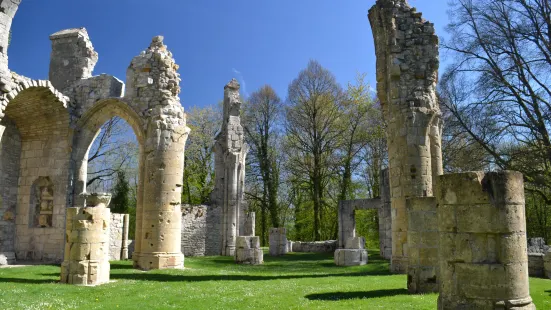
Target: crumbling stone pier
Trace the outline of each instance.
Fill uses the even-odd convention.
[[[525,207],[523,177],[521,173],[510,171],[484,173],[480,172],[472,172],[444,175],[439,177],[438,202],[438,224],[439,232],[440,272],[438,309],[535,309],[529,291]]]

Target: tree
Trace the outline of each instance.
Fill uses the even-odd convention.
[[[288,106],[286,110],[286,129],[287,133],[286,148],[292,154],[287,164],[287,169],[291,170],[293,174],[305,176],[306,178],[313,204],[314,219],[313,228],[313,240],[320,240],[322,235],[323,207],[326,187],[329,182],[329,177],[334,173],[335,153],[339,143],[339,138],[343,133],[342,126],[338,126],[342,119],[343,91],[336,81],[334,75],[315,61],[311,60],[306,69],[302,70],[297,78],[288,86]]]
[[[452,115],[462,130],[462,138],[467,137],[478,144],[491,160],[489,168],[517,170],[524,174],[526,191],[537,196],[533,201],[541,201],[546,205],[551,204],[551,141],[549,131],[551,127],[551,81],[548,77],[551,69],[551,3],[546,0],[453,0],[450,15],[451,21],[447,28],[451,38],[442,44],[454,61],[444,73],[440,87],[442,102]]]
[[[187,140],[186,147],[184,166],[182,201],[188,204],[201,204],[208,203],[210,199],[210,194],[214,187],[214,159],[212,149],[214,145],[215,134],[219,130],[221,122],[221,113],[218,107],[208,106],[203,108],[192,108],[188,115],[188,124],[192,133]]]
[[[110,205],[110,208],[113,213],[128,213],[130,205],[129,197],[131,189],[128,181],[126,178],[125,172],[121,170],[117,172],[117,182],[113,190],[112,197]]]
[[[279,160],[278,156],[279,152],[277,145],[279,135],[281,114],[283,108],[281,100],[271,86],[265,85],[251,95],[243,108],[244,129],[247,141],[250,147],[249,156],[250,159],[247,173],[256,176],[248,179],[253,181],[259,178],[260,184],[260,197],[249,192],[247,197],[259,200],[261,212],[261,227],[263,239],[265,241],[264,235],[267,229],[266,224],[266,211],[268,211],[270,216],[271,227],[280,227],[280,218],[278,200],[279,178]]]
[[[131,128],[124,120],[119,117],[113,117],[103,124],[98,135],[91,146],[88,156],[88,168],[87,191],[100,191],[109,192],[113,187],[119,171],[125,171],[127,177],[137,177],[138,148],[135,136]]]

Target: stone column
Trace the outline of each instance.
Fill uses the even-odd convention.
[[[129,226],[129,214],[124,214],[123,221],[123,226],[122,243],[121,256],[121,260],[125,260],[128,259],[128,246]]]
[[[181,212],[180,208],[184,161],[185,143],[190,130],[186,125],[186,118],[178,97],[180,77],[177,72],[178,66],[163,41],[163,36],[154,37],[148,49],[132,60],[127,72],[127,93],[125,97],[130,101],[134,109],[141,112],[147,120],[147,124],[143,158],[143,167],[140,167],[140,175],[143,188],[137,209],[136,248],[133,257],[135,267],[143,270],[173,268],[183,268],[183,258],[181,251]]]
[[[438,233],[437,210],[436,197],[423,197],[421,198],[412,198],[406,200],[408,221],[408,270],[407,285],[409,293],[429,293],[438,291]]]
[[[334,261],[336,265],[341,266],[350,266],[365,265],[368,261],[368,253],[365,249],[365,238],[361,237],[352,237],[347,239],[344,249],[336,249],[334,253]]]
[[[442,173],[439,127],[440,110],[436,98],[436,84],[438,76],[439,57],[438,52],[438,37],[434,34],[434,25],[421,18],[421,14],[407,4],[407,0],[377,0],[375,5],[369,10],[369,17],[374,37],[377,62],[377,91],[383,110],[383,116],[387,124],[387,140],[389,159],[389,168],[391,192],[392,246],[391,271],[397,273],[406,273],[408,263],[407,242],[408,223],[406,209],[406,199],[412,197],[433,197],[433,176]]]
[[[439,177],[438,202],[438,214],[440,271],[438,309],[535,309],[529,292],[526,228],[523,175],[517,171],[487,172],[472,172],[444,175]]]
[[[274,256],[284,255],[288,253],[288,247],[286,235],[286,228],[270,228],[269,233],[269,255]]]
[[[64,260],[61,266],[61,283],[80,285],[97,285],[109,282],[109,274],[110,270],[109,257],[109,236],[108,232],[110,217],[110,209],[107,208],[111,198],[111,194],[83,194],[85,201],[85,207],[75,207],[67,209],[66,218],[66,233],[67,237],[64,255]]]
[[[254,236],[255,234],[255,212],[248,212],[245,218],[244,225],[244,231],[242,235],[245,236]]]
[[[211,195],[211,200],[213,204],[222,207],[221,255],[228,256],[235,256],[236,237],[243,233],[244,216],[243,211],[244,206],[243,202],[245,167],[245,159],[248,151],[248,147],[244,140],[244,136],[243,129],[240,122],[240,113],[241,101],[239,93],[240,85],[234,78],[224,88],[223,115],[221,130],[215,139],[214,151],[215,155],[215,187]]]

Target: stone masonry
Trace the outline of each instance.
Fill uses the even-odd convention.
[[[66,231],[67,237],[65,247],[65,258],[61,266],[61,283],[80,285],[97,285],[109,282],[109,273],[110,269],[109,258],[109,235],[110,209],[107,207],[111,199],[111,195],[99,194],[89,194],[82,197],[85,199],[84,206],[80,207],[67,208],[67,216]]]
[[[409,293],[429,293],[438,291],[438,277],[439,273],[438,254],[438,237],[439,239],[437,212],[437,202],[435,197],[420,197],[418,198],[411,198],[406,200],[408,223],[408,256],[407,285]]]
[[[408,223],[405,199],[419,197],[432,197],[436,183],[432,180],[443,173],[441,150],[441,115],[437,101],[435,89],[438,76],[439,57],[438,50],[438,38],[434,32],[434,25],[421,18],[421,14],[409,6],[406,0],[377,0],[375,5],[369,10],[369,18],[373,32],[377,62],[377,93],[382,105],[384,118],[387,124],[387,139],[389,159],[389,170],[391,191],[392,245],[391,272],[403,273],[407,271],[408,257],[407,241]]]
[[[135,267],[145,270],[159,268],[179,268],[183,266],[183,256],[181,252],[181,219],[180,202],[185,142],[189,132],[186,123],[186,117],[178,97],[180,79],[177,65],[160,36],[154,38],[148,48],[132,60],[127,72],[127,88],[118,78],[105,74],[93,77],[93,69],[99,58],[84,28],[67,29],[51,34],[52,49],[50,63],[49,80],[34,80],[9,71],[7,60],[7,44],[11,22],[20,2],[16,0],[0,1],[0,246],[0,253],[8,262],[13,259],[55,262],[60,262],[64,259],[65,219],[67,207],[78,207],[79,196],[86,193],[87,162],[88,151],[102,125],[112,117],[120,116],[132,127],[140,145],[135,252],[133,256]],[[122,244],[121,254],[124,259],[126,246]]]
[[[270,228],[269,233],[269,254],[272,256],[278,256],[287,254],[289,250],[288,247],[288,241],[286,235],[286,228]],[[293,246],[294,244],[296,242],[293,242]]]
[[[236,241],[235,262],[239,264],[248,264],[257,265],[263,263],[263,252],[260,246],[260,238],[257,236],[237,236]]]
[[[334,261],[337,266],[350,266],[365,265],[368,261],[368,253],[365,249],[365,239],[362,237],[352,237],[346,240],[345,248],[340,249],[336,249],[334,253]]]
[[[248,151],[248,147],[244,140],[244,133],[241,124],[240,116],[241,100],[239,92],[240,86],[236,79],[232,79],[224,88],[223,115],[221,130],[217,135],[215,139],[214,149],[215,159],[215,186],[211,196],[212,204],[222,207],[222,224],[221,235],[222,233],[221,255],[228,256],[234,256],[236,237],[241,235],[244,231],[245,211],[245,205],[243,200],[245,172],[245,159]]]
[[[391,205],[391,200],[389,178],[388,169],[381,170],[380,185],[381,207],[378,211],[379,227],[379,243],[380,255],[385,259],[390,260],[392,256],[392,228]]]
[[[128,237],[129,225],[129,214],[118,214],[112,213],[111,216],[109,230],[109,260],[123,260],[128,259]]]
[[[182,205],[182,235],[181,240],[182,244],[181,248],[184,256],[203,256],[220,255],[221,237],[220,229],[221,223],[221,208],[216,206],[196,205]]]
[[[133,256],[135,268],[146,269],[183,268],[183,255],[181,251],[181,196],[184,161],[184,151],[189,129],[186,125],[186,118],[178,96],[180,78],[177,72],[178,67],[163,41],[163,36],[154,37],[149,47],[133,59],[127,71],[127,95],[133,106],[138,109],[147,119],[145,130],[145,143],[142,164],[143,200],[138,204],[137,211],[136,247]]]
[[[545,254],[544,259],[544,276],[550,279],[551,279],[551,251],[549,251]]]
[[[472,172],[444,175],[439,177],[438,198],[438,214],[440,271],[438,309],[535,309],[529,292],[526,229],[523,177],[521,173],[510,171],[500,172]]]
[[[254,236],[255,234],[255,220],[256,220],[255,216],[255,212],[248,212],[245,216],[243,233],[240,235],[245,236]]]

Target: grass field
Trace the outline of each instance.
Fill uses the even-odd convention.
[[[96,287],[80,287],[58,283],[60,268],[56,266],[35,266],[0,269],[0,309],[217,309],[436,309],[437,294],[417,295],[408,295],[406,289],[406,275],[391,275],[388,271],[388,263],[371,251],[369,265],[354,267],[338,267],[333,264],[332,255],[326,254],[294,253],[276,258],[265,255],[265,264],[260,266],[236,265],[230,257],[185,258],[186,270],[168,270],[144,272],[133,269],[129,261],[111,263],[111,283]],[[551,280],[530,278],[531,295],[538,309],[551,309]]]

